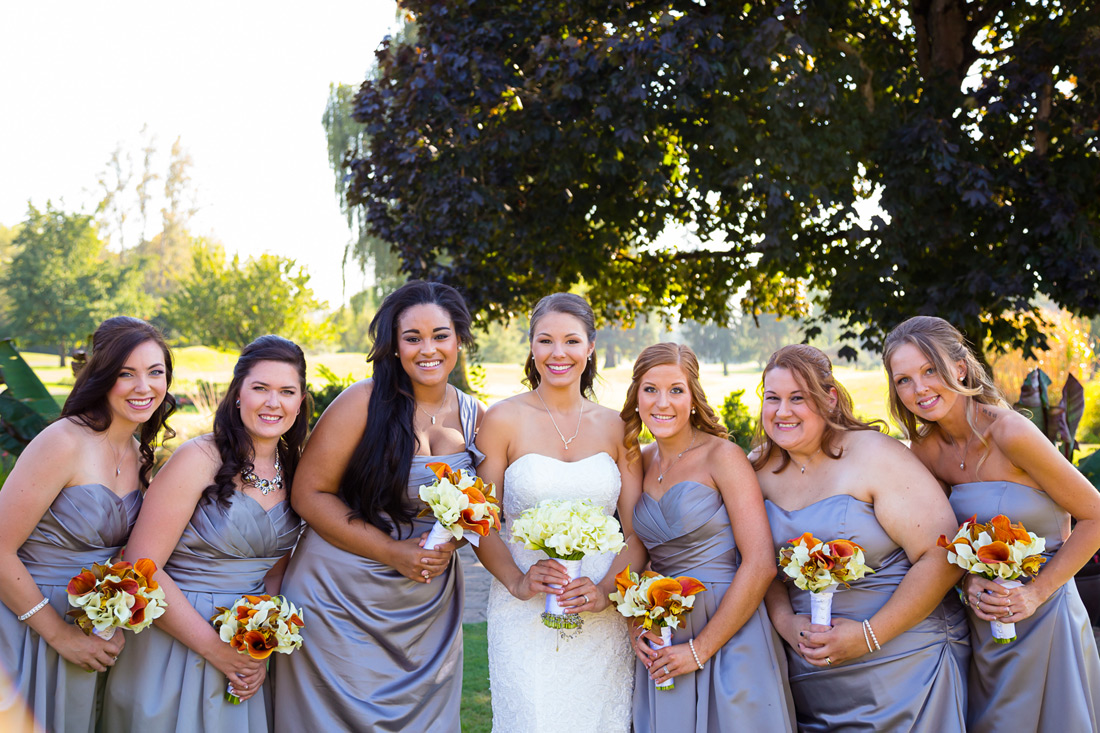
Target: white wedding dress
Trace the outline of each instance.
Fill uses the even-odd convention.
[[[546,598],[542,593],[527,601],[516,600],[495,577],[490,588],[487,612],[488,653],[494,733],[581,733],[585,732],[626,733],[630,730],[634,664],[626,620],[611,605],[600,613],[582,613],[583,625],[571,638],[561,638],[558,631],[544,626],[541,619]],[[589,499],[610,515],[616,511],[621,482],[617,465],[608,453],[599,453],[571,463],[537,454],[524,454],[507,468],[504,478],[503,510],[509,520],[545,498]],[[506,522],[500,534],[522,572],[547,555],[510,541],[510,527]],[[606,575],[614,558],[613,552],[583,557],[581,573],[597,583]]]

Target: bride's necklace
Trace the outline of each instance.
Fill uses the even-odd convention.
[[[247,484],[257,489],[265,496],[274,491],[281,489],[283,484],[282,469],[277,452],[276,453],[274,465],[275,475],[273,479],[266,479],[260,478],[255,474],[254,470],[243,470],[241,474],[243,481]]]
[[[439,406],[435,409],[435,413],[429,413],[417,400],[417,408],[430,418],[432,426],[436,424],[436,417],[443,409],[447,402],[447,392],[445,386],[444,391],[444,396],[442,401]]]
[[[805,464],[799,464],[793,457],[793,455],[788,452],[788,457],[793,464],[800,468],[800,474],[805,474],[807,468],[818,453],[822,452],[822,448],[820,446],[817,450],[807,458]]]
[[[675,457],[666,469],[660,471],[657,479],[658,485],[662,482],[665,474],[673,468],[683,455],[694,447],[698,433],[692,428],[692,440],[688,447],[679,453]],[[657,459],[659,469],[663,463],[659,446],[657,447]]]
[[[539,399],[551,420],[553,425],[564,445],[567,451],[571,443],[575,440],[579,433],[585,405],[584,397],[582,397],[580,410],[578,417],[577,427],[572,437],[567,439],[557,425],[556,421],[537,388],[533,391]]]

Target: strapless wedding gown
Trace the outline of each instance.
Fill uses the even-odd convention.
[[[542,593],[527,601],[517,600],[494,578],[490,590],[487,613],[488,651],[494,732],[499,733],[559,733],[563,731],[598,731],[605,733],[630,731],[634,657],[630,645],[626,620],[611,606],[599,613],[582,613],[583,627],[570,638],[561,638],[558,631],[542,625],[545,597]],[[616,511],[620,487],[620,473],[611,455],[600,452],[572,463],[537,454],[523,455],[509,466],[504,475],[503,508],[506,519],[512,519],[543,499],[589,499],[610,515]],[[511,541],[510,525],[505,523],[500,534],[522,572],[547,555]],[[587,556],[582,560],[581,573],[598,583],[610,569],[614,556],[613,552]]]

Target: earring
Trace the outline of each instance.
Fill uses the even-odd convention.
[[[692,415],[696,414],[696,409],[692,407],[691,412]]]
[[[395,357],[399,357],[399,353],[396,351],[395,350],[394,355]]]
[[[235,403],[235,405],[238,409],[241,405],[240,399],[237,399]]]
[[[640,411],[639,407],[636,406],[634,411],[640,413]]]

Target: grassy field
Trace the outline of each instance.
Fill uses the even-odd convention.
[[[463,733],[489,733],[492,726],[492,717],[488,678],[486,622],[474,624],[463,624],[464,655],[462,701],[461,706],[461,721]]]

